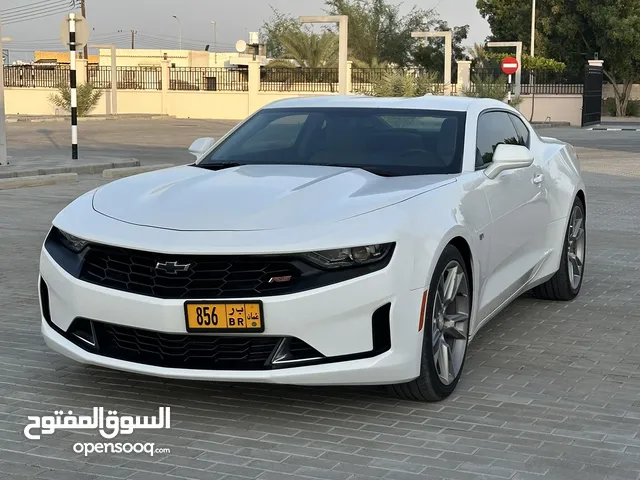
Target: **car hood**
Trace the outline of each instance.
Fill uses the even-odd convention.
[[[248,165],[215,171],[193,166],[181,166],[137,175],[114,181],[96,190],[93,199],[93,208],[99,213],[124,222],[144,226],[183,231],[238,231],[282,229],[313,224],[328,224],[370,212],[405,200],[455,180],[454,176],[444,175],[401,177],[381,177],[356,168],[286,165]]]

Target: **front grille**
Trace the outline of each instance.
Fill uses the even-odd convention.
[[[167,255],[136,251],[128,249],[94,245],[90,247],[86,254],[80,274],[82,280],[105,287],[158,298],[176,299],[226,298],[241,297],[245,298],[290,293],[302,273],[292,263],[281,257],[276,258],[244,256],[193,256]],[[190,264],[188,270],[171,273],[156,268],[157,263]],[[291,280],[284,282],[269,282],[271,278],[291,276]]]
[[[271,354],[280,341],[281,337],[251,336],[224,336],[177,334],[171,334],[97,322],[93,322],[98,352],[102,355],[126,361],[168,368],[200,369],[209,370],[264,370]]]

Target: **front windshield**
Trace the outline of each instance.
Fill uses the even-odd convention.
[[[204,167],[225,164],[238,164],[245,165],[268,164],[327,165],[364,168],[374,172],[384,172],[388,175],[413,175],[457,173],[461,172],[464,138],[464,129],[466,116],[465,112],[406,109],[354,108],[330,108],[274,108],[260,111],[229,136],[197,165]]]

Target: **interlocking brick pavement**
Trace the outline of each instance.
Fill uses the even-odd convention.
[[[75,197],[104,181],[83,175],[77,185],[42,187],[0,192],[0,452],[0,479],[117,479],[308,480],[563,479],[640,479],[640,241],[638,165],[633,176],[613,176],[584,169],[588,188],[588,263],[582,295],[571,303],[542,302],[525,295],[483,328],[471,346],[463,378],[451,399],[437,404],[402,402],[378,388],[303,388],[280,386],[213,384],[165,380],[81,366],[49,350],[40,337],[36,285],[39,248],[52,217]],[[127,442],[151,442],[172,452],[153,456],[134,454],[83,456],[72,451],[73,443],[103,441],[95,432],[61,431],[37,441],[27,440],[22,433],[29,415],[46,415],[59,408],[85,414],[95,405],[127,414],[152,415],[160,405],[172,407],[172,429],[135,432]],[[583,151],[583,163],[595,163]]]

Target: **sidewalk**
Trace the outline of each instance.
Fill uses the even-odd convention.
[[[0,179],[37,176],[67,173],[86,174],[100,174],[106,169],[130,167],[136,167],[140,166],[140,161],[132,158],[126,159],[110,157],[96,156],[83,156],[77,160],[72,160],[70,153],[68,156],[54,155],[43,157],[22,157],[8,156],[9,165],[0,165]]]
[[[175,119],[175,116],[156,114],[118,114],[116,115],[90,115],[79,118],[78,122],[93,121],[100,121],[133,120],[142,120]],[[56,122],[70,122],[70,115],[65,114],[63,115],[6,115],[6,123],[30,122],[33,123]]]

